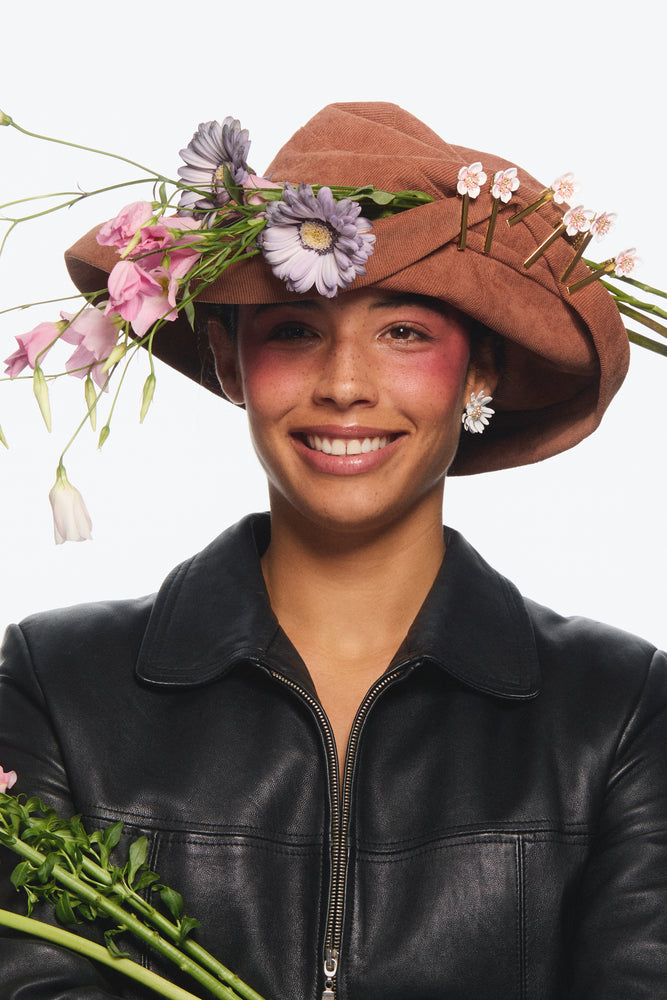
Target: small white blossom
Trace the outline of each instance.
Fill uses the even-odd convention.
[[[487,180],[487,176],[483,169],[481,162],[478,161],[468,166],[464,166],[459,170],[457,188],[458,193],[462,195],[468,195],[471,199],[475,199],[480,193],[481,187]]]
[[[614,269],[615,275],[619,277],[628,276],[640,262],[640,258],[637,255],[635,248],[631,248],[618,254],[615,259],[615,265]]]
[[[494,175],[491,191],[492,197],[500,200],[505,204],[509,202],[513,193],[520,187],[520,182],[517,176],[517,167],[512,167],[505,170],[499,171]]]
[[[554,193],[553,199],[556,204],[560,204],[564,202],[569,202],[574,194],[579,190],[580,184],[574,180],[574,174],[570,172],[560,176],[552,183],[551,187]]]
[[[591,227],[592,222],[594,218],[594,212],[586,209],[581,205],[567,211],[564,215],[563,222],[566,226],[566,232],[568,236],[574,236],[578,234],[587,232]]]
[[[596,216],[591,225],[590,231],[597,240],[604,238],[611,230],[614,226],[617,217],[617,213],[609,212],[603,212]]]
[[[488,424],[495,411],[486,405],[492,401],[492,397],[487,395],[483,390],[476,395],[471,392],[470,401],[466,405],[465,409],[462,416],[462,421],[465,430],[471,433],[483,433],[484,429]]]

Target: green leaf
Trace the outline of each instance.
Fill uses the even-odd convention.
[[[10,876],[10,881],[17,889],[23,886],[28,882],[34,874],[35,869],[29,861],[22,861],[14,868]]]
[[[117,959],[126,958],[131,958],[131,955],[127,952],[121,951],[114,941],[114,937],[123,932],[123,928],[105,931],[105,945],[111,956]]]
[[[195,918],[185,916],[181,922],[180,927],[180,933],[178,941],[180,947],[193,930],[200,926],[200,922]]]
[[[243,188],[236,184],[226,163],[223,166],[223,183],[232,200],[239,205],[243,205]]]
[[[103,834],[105,847],[110,851],[119,843],[122,833],[123,827],[123,823],[120,821],[111,825],[105,829]]]
[[[381,205],[386,205],[391,203],[394,199],[394,195],[388,192],[382,191],[373,191],[370,196],[372,201],[376,204]]]
[[[129,854],[128,880],[131,885],[140,867],[145,864],[147,852],[147,839],[145,835],[136,840],[130,845]]]
[[[195,323],[195,309],[193,301],[189,299],[184,302],[183,306],[187,320],[188,320],[190,326],[194,331]]]
[[[54,853],[50,853],[46,858],[42,865],[38,868],[36,874],[39,881],[45,884],[50,880],[57,859],[57,855]]]
[[[62,893],[57,902],[55,909],[55,917],[63,924],[72,924],[78,922],[76,916],[72,907],[70,898],[68,893]]]
[[[170,887],[164,886],[160,892],[160,897],[164,905],[176,920],[180,918],[183,911],[183,900],[181,895]]]

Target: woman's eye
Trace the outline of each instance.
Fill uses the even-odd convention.
[[[293,342],[298,342],[312,338],[314,335],[312,331],[303,324],[282,324],[271,331],[269,335],[269,339],[274,341]]]
[[[392,341],[402,343],[408,343],[416,341],[420,341],[426,339],[425,335],[418,330],[408,325],[400,324],[390,328],[385,335]]]

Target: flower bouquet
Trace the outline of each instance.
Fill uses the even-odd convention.
[[[130,845],[127,860],[121,866],[111,859],[122,835],[122,822],[88,834],[77,815],[65,821],[35,798],[7,794],[16,781],[16,773],[0,769],[0,843],[21,857],[10,876],[12,884],[27,895],[27,917],[0,908],[0,925],[49,941],[103,964],[171,1000],[197,1000],[197,996],[133,961],[122,948],[122,936],[130,935],[174,964],[209,995],[224,1000],[263,1000],[259,995],[196,942],[191,935],[199,921],[183,914],[183,900],[177,891],[160,883],[159,877],[146,864],[147,840],[141,836]],[[61,926],[100,920],[104,924],[104,947]],[[57,924],[44,923],[30,916],[38,901],[53,905]]]

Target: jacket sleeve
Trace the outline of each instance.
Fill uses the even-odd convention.
[[[66,817],[75,812],[48,707],[34,670],[23,634],[19,627],[13,626],[7,631],[0,655],[0,766],[18,773],[18,781],[11,792],[37,796]],[[132,996],[111,987],[105,973],[82,957],[54,945],[17,933],[13,935],[7,932],[0,939],[0,1000],[17,1000],[30,997],[48,1000],[107,1000],[111,997]],[[25,898],[10,884],[9,875],[20,858],[7,849],[0,851],[0,907],[25,914]],[[35,913],[42,919],[47,919],[47,914]]]
[[[578,925],[574,930],[573,968],[568,1000],[657,1000],[667,989],[667,656],[659,651],[652,657],[641,693],[620,733],[601,811],[597,834],[581,886]]]

